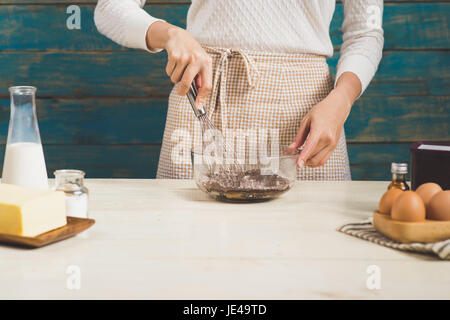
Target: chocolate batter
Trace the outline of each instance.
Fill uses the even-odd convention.
[[[266,175],[262,175],[260,169],[247,170],[242,172],[238,172],[223,168],[207,174],[199,181],[202,187],[210,194],[220,200],[237,201],[249,201],[269,199],[277,196],[290,188],[289,180],[276,174]]]

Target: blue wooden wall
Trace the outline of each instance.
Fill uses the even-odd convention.
[[[67,30],[66,25],[66,7],[74,2],[65,0],[0,0],[0,160],[3,156],[9,117],[9,98],[7,88],[12,85],[33,85],[38,87],[38,116],[49,173],[58,168],[83,168],[89,177],[121,177],[148,178],[155,177],[167,106],[167,99],[171,85],[164,72],[166,53],[153,55],[120,47],[98,33],[93,22],[93,12],[96,1],[80,0],[75,2],[82,8],[81,30]],[[384,21],[385,45],[383,59],[375,78],[363,97],[356,103],[346,125],[352,173],[355,180],[380,180],[389,178],[389,165],[391,161],[408,161],[410,157],[408,147],[412,141],[450,141],[450,49],[449,33],[450,1],[385,1]],[[173,1],[149,2],[146,7],[153,15],[184,27],[189,2]],[[343,18],[342,4],[338,3],[331,29],[331,35],[337,51],[341,42],[340,26]],[[329,61],[334,73],[338,56],[337,52]]]

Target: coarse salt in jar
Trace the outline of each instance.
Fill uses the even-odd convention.
[[[89,218],[88,209],[88,198],[89,193],[88,189],[84,185],[84,180],[85,172],[80,170],[66,169],[54,171],[55,181],[55,185],[54,189],[65,193],[66,201],[66,215],[71,217],[84,218]]]

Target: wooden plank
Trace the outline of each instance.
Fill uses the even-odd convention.
[[[162,98],[152,99],[109,99],[43,99],[37,101],[39,125],[42,139],[47,144],[144,144],[161,142],[164,129],[167,106],[167,99]],[[450,96],[440,97],[363,97],[355,105],[346,124],[347,141],[352,142],[393,142],[423,140],[434,141],[450,140]],[[9,117],[9,99],[0,99],[0,143],[5,143],[7,134]]]
[[[391,180],[390,165],[393,162],[405,162],[409,163],[410,159],[409,147],[410,143],[369,144],[351,143],[348,146],[348,153],[351,166],[352,178],[354,180]]]
[[[440,96],[447,95],[450,90],[450,78],[448,75],[450,71],[450,56],[447,51],[392,51],[383,53],[383,57],[379,66],[376,74],[369,87],[364,94],[364,96],[387,96],[410,95]],[[336,71],[336,67],[339,56],[336,52],[328,62],[333,75]]]
[[[390,169],[390,163],[384,164],[359,165],[352,164],[350,165],[351,169],[351,174],[352,180],[365,181],[391,181],[391,175],[389,171]],[[386,188],[387,186],[389,184],[386,184]]]
[[[0,29],[0,50],[55,51],[71,52],[88,51],[130,51],[132,50],[120,46],[102,35],[98,32],[94,22],[94,5],[80,6],[81,12],[81,30],[68,30],[66,24],[67,15],[65,6],[10,5],[12,6],[0,6],[0,21],[6,21],[10,22],[4,28]],[[150,6],[152,14],[171,23],[184,27],[186,23],[186,18],[188,5],[167,5],[155,4]]]
[[[113,146],[83,145],[44,145],[44,151],[47,167],[49,177],[53,177],[54,170],[68,168],[80,169],[85,171],[87,177],[108,178],[155,178],[159,157],[160,145],[117,145]],[[0,145],[0,154],[1,164],[3,161],[5,145]]]
[[[156,173],[160,147],[157,143],[152,145],[44,145],[44,150],[49,176],[52,177],[54,169],[73,168],[85,170],[89,178],[108,178],[112,177],[123,178],[154,178]],[[390,180],[390,163],[394,161],[409,162],[410,157],[408,149],[410,143],[400,144],[349,144],[348,147],[351,164],[352,176],[354,180]],[[0,145],[0,159],[4,158],[4,145]]]
[[[348,150],[350,162],[355,165],[367,165],[381,163],[390,163],[395,161],[400,162],[408,162],[410,158],[409,148],[410,142],[405,143],[348,143]]]
[[[38,119],[42,141],[49,144],[116,144],[157,143],[161,142],[165,124],[167,105],[167,99],[147,99],[143,100],[131,99],[109,99],[63,100],[45,99],[37,101]],[[5,143],[8,130],[9,116],[9,99],[0,99],[0,143]]]
[[[363,97],[356,102],[348,119],[345,126],[348,141],[353,142],[396,142],[422,140],[450,140],[450,96],[436,97],[409,96],[399,97]]]
[[[38,93],[42,96],[61,97],[97,97],[101,96],[132,97],[167,96],[172,85],[164,71],[166,60],[165,53],[154,55],[136,51],[134,52],[95,53],[62,53],[0,52],[0,64],[3,68],[0,80],[0,87],[6,88],[14,84],[25,84],[36,85],[39,89]],[[386,52],[380,65],[376,76],[364,96],[383,96],[416,95],[434,96],[447,95],[450,90],[450,56],[447,52],[439,51],[420,52],[412,51],[403,51],[399,52]],[[336,54],[329,62],[334,73],[337,60]],[[5,97],[6,89],[1,94]]]
[[[450,3],[389,3],[384,6],[383,18],[384,40],[384,50],[411,49],[429,49],[450,48],[450,43],[448,21],[448,17],[450,17]],[[343,5],[337,5],[330,28],[330,35],[335,48],[339,47],[342,42],[342,36],[341,27],[343,20]]]
[[[98,33],[93,20],[94,5],[80,5],[82,30],[68,30],[66,26],[66,6],[21,5],[0,6],[0,21],[8,21],[8,25],[0,30],[0,50],[96,51],[121,51],[126,50]],[[386,5],[384,10],[385,50],[404,49],[450,48],[449,32],[447,19],[450,15],[450,3],[403,3],[405,4]],[[185,27],[188,4],[152,4],[145,7],[151,14],[174,24]],[[342,41],[341,26],[343,19],[343,5],[337,5],[333,20],[330,28],[331,39],[337,49]]]
[[[385,40],[385,49],[391,50],[402,49],[424,49],[428,50],[432,48],[450,48],[450,43],[448,22],[448,17],[450,17],[450,3],[421,3],[417,4],[389,4],[385,6],[383,17],[383,25]]]
[[[6,88],[14,84],[35,84],[39,89],[38,94],[42,96],[52,96],[91,97],[89,96],[143,97],[152,95],[161,96],[167,96],[171,85],[170,81],[164,71],[165,63],[165,54],[151,55],[137,51],[135,52],[93,53],[75,53],[71,54],[57,53],[32,53],[26,52],[0,53],[0,63],[3,67],[0,82],[0,87]]]

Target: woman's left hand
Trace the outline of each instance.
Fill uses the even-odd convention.
[[[344,73],[340,78],[338,84],[324,100],[314,106],[302,120],[295,141],[287,148],[293,152],[296,148],[304,146],[297,160],[297,164],[300,168],[306,165],[312,167],[324,165],[329,158],[336,147],[340,137],[343,126],[350,112],[353,103],[359,95],[361,88],[359,80],[354,74],[350,73]]]

